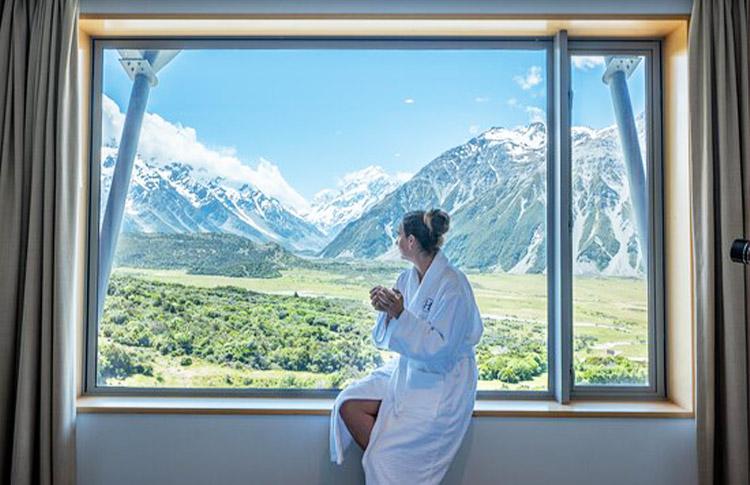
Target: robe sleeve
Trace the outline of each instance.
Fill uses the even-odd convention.
[[[382,339],[383,344],[389,349],[410,358],[425,361],[442,359],[455,353],[465,335],[469,312],[467,298],[457,291],[452,291],[443,296],[436,302],[432,313],[426,318],[422,318],[406,308],[397,319],[391,319]]]
[[[378,312],[378,316],[375,324],[372,330],[372,336],[375,347],[389,351],[388,342],[392,333],[392,324],[393,320],[386,326],[387,313],[383,312]]]
[[[392,329],[393,318],[386,326],[387,314],[384,312],[378,312],[378,315],[375,324],[372,329],[372,338],[374,343],[377,348],[385,350],[390,350],[388,343],[393,330]],[[403,271],[398,277],[396,283],[396,287],[403,295],[405,292],[405,280],[407,276],[407,271]]]

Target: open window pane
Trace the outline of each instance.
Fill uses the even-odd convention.
[[[572,235],[574,368],[576,385],[611,385],[645,386],[649,384],[649,340],[650,336],[648,262],[649,241],[648,156],[646,140],[646,57],[625,55],[609,56],[603,55],[575,55],[571,57],[571,85],[573,90],[571,139],[572,153]]]
[[[547,390],[547,145],[546,141],[547,85],[546,49],[448,48],[360,49],[259,48],[158,50],[102,50],[102,110],[99,212],[100,246],[98,275],[103,295],[97,330],[96,384],[102,387],[320,389],[341,388],[394,356],[377,350],[369,339],[376,312],[369,306],[368,290],[376,284],[392,286],[401,271],[410,267],[394,245],[399,222],[406,211],[440,207],[452,216],[444,251],[470,279],[486,326],[477,353],[481,390]],[[127,125],[137,111],[139,95],[145,105],[141,126]],[[151,82],[135,92],[139,72]],[[134,146],[128,163],[127,143]],[[114,256],[108,272],[108,250]]]

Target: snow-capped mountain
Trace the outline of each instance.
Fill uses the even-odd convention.
[[[370,166],[364,169],[346,175],[340,182],[337,190],[326,189],[316,194],[313,200],[311,211],[305,215],[306,220],[316,225],[321,231],[333,237],[348,223],[358,218],[365,212],[409,178],[403,177],[395,177],[388,174],[379,166]]]
[[[122,230],[126,232],[169,233],[190,233],[194,232],[225,233],[239,235],[256,242],[276,242],[296,251],[314,251],[322,248],[326,240],[325,236],[313,225],[289,210],[275,198],[268,196],[250,184],[246,184],[236,189],[225,183],[221,178],[206,179],[194,173],[192,165],[177,162],[161,165],[143,160],[139,155],[135,161],[127,198]],[[101,216],[103,217],[117,155],[117,147],[106,146],[102,148],[101,201]]]
[[[371,167],[345,176],[336,188],[318,192],[308,211],[301,215],[251,184],[237,185],[217,176],[212,178],[188,163],[136,159],[128,195],[123,231],[157,233],[226,233],[244,236],[255,242],[275,242],[299,253],[318,253],[324,257],[343,257],[392,259],[399,257],[394,243],[403,213],[419,208],[441,207],[451,213],[451,228],[444,247],[453,262],[462,267],[523,273],[546,272],[546,180],[546,129],[541,122],[518,128],[493,128],[442,154],[406,181],[387,174],[379,167]],[[574,244],[575,272],[627,276],[641,275],[645,267],[635,232],[627,180],[616,127],[598,130],[576,126],[572,131]],[[102,212],[103,216],[117,152],[115,144],[102,147]],[[639,130],[643,139],[642,118],[638,119]]]
[[[446,237],[445,249],[452,261],[462,267],[525,273],[546,272],[546,129],[542,123],[533,123],[517,129],[492,128],[462,145],[447,151],[424,167],[409,180],[344,228],[320,254],[327,257],[390,258],[399,256],[394,244],[399,221],[405,212],[419,208],[439,207],[451,213],[451,228]],[[641,274],[645,266],[638,246],[629,201],[629,190],[616,127],[601,129],[577,128],[573,130],[573,232],[576,272],[628,276]]]

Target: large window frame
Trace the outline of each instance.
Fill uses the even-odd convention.
[[[542,50],[546,51],[547,195],[547,335],[548,387],[546,391],[477,391],[477,400],[554,400],[565,404],[572,398],[665,399],[664,344],[663,226],[662,195],[660,40],[568,40],[565,31],[554,37],[507,38],[503,37],[393,37],[314,37],[280,38],[258,37],[224,39],[180,38],[130,38],[126,39],[92,38],[92,79],[90,97],[89,196],[88,201],[86,291],[83,395],[96,396],[268,397],[273,398],[334,398],[341,390],[332,389],[149,388],[98,386],[96,380],[98,325],[97,292],[100,202],[101,127],[102,113],[102,62],[104,49],[220,49],[225,48],[306,49],[489,49]],[[649,124],[649,179],[651,246],[654,250],[649,253],[649,387],[574,386],[572,367],[572,343],[571,255],[570,232],[560,229],[567,227],[570,208],[570,181],[571,157],[569,140],[570,128],[570,56],[575,52],[600,52],[605,48],[607,52],[642,53],[649,63],[647,89]]]
[[[666,397],[665,384],[664,354],[665,342],[665,304],[663,242],[663,196],[661,62],[661,42],[655,41],[573,40],[568,43],[568,59],[577,55],[594,55],[643,56],[645,61],[645,94],[646,150],[647,158],[646,173],[649,208],[648,214],[649,246],[652,250],[648,252],[647,270],[648,292],[648,368],[649,386],[575,385],[575,377],[571,374],[571,396],[575,398],[637,398]],[[571,87],[571,107],[575,102],[575,94]]]

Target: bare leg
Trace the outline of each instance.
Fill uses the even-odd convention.
[[[339,412],[351,435],[360,447],[365,450],[369,442],[371,432],[376,420],[381,402],[381,400],[349,399],[345,401],[340,407]]]

